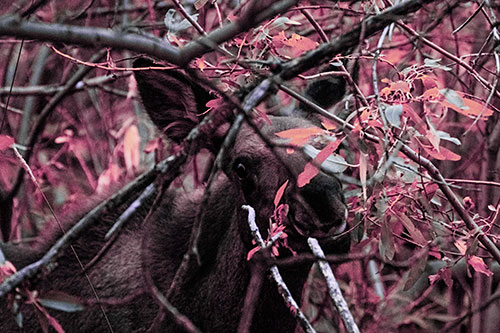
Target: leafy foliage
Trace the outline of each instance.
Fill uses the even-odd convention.
[[[499,148],[498,103],[498,9],[472,1],[438,1],[428,4],[415,15],[409,15],[372,36],[363,36],[356,47],[329,59],[319,59],[316,67],[285,83],[299,92],[318,78],[343,78],[349,89],[343,100],[327,110],[339,118],[325,117],[318,127],[287,130],[278,134],[290,151],[303,149],[311,159],[296,181],[303,187],[324,168],[343,174],[353,244],[351,253],[364,255],[336,267],[346,297],[361,331],[434,331],[451,327],[466,310],[477,309],[490,298],[498,284],[499,268],[479,241],[478,230],[470,230],[439,185],[446,181],[462,197],[461,204],[483,233],[497,241],[499,208],[498,155]],[[0,134],[0,211],[11,212],[6,238],[23,243],[42,232],[53,216],[43,199],[44,194],[59,216],[81,209],[82,203],[97,195],[103,195],[148,169],[151,165],[177,149],[175,145],[163,142],[140,110],[135,82],[130,73],[130,52],[110,48],[89,76],[76,84],[45,121],[40,112],[75,71],[77,60],[85,62],[99,50],[71,45],[47,45],[37,40],[5,37],[0,41],[2,127]],[[220,93],[236,95],[278,72],[282,65],[351,32],[355,25],[390,6],[390,1],[299,2],[294,8],[222,43],[218,49],[191,60],[190,67],[211,80]],[[125,8],[94,0],[87,7],[79,1],[49,2],[32,15],[42,22],[106,28],[119,26],[124,34],[134,31],[156,35],[172,46],[183,47],[201,35],[242,16],[249,2],[211,1],[182,2],[190,10],[186,18],[168,2],[133,1]],[[299,104],[282,89],[258,106],[254,116],[265,120],[266,114],[281,114],[299,108]],[[305,301],[318,327],[332,328],[331,304],[319,295]],[[495,322],[483,310],[461,323],[475,332],[494,330]],[[19,178],[20,162],[11,148],[13,144],[24,154],[31,152],[32,157],[27,161],[43,193],[28,178]],[[192,189],[204,181],[203,160],[208,157],[200,155],[182,185]],[[278,204],[285,185],[276,196],[270,235],[286,241],[278,217],[288,209]],[[444,179],[438,180],[404,152],[403,145],[434,163]],[[62,330],[44,308],[55,304],[31,296],[30,300],[39,310],[45,324]],[[219,95],[206,104],[208,114],[216,112],[223,102]],[[8,261],[0,266],[0,278],[15,272]],[[13,15],[14,5],[0,9],[1,15]],[[60,302],[55,305],[71,309],[75,302]],[[468,285],[471,280],[487,279],[488,283]],[[312,290],[321,290],[316,280],[309,281]],[[452,295],[452,288],[468,291]],[[499,306],[493,305],[492,314],[500,312]],[[202,30],[194,28],[191,21],[197,22]]]

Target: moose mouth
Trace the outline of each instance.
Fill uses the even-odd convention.
[[[331,220],[326,223],[323,221],[318,221],[314,224],[314,220],[318,220],[308,216],[304,216],[304,214],[298,214],[299,215],[303,215],[299,218],[294,214],[289,214],[290,224],[296,232],[300,235],[304,237],[313,237],[319,239],[327,239],[338,235],[343,233],[347,228],[347,223],[345,218],[343,219],[335,218]],[[346,214],[347,216],[347,209]]]

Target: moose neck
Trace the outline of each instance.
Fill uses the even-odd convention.
[[[238,326],[244,301],[251,275],[247,254],[252,245],[244,246],[240,232],[242,228],[237,225],[245,222],[246,216],[240,206],[245,203],[241,195],[222,175],[213,189],[202,219],[201,239],[198,244],[201,267],[194,260],[182,286],[175,290],[171,302],[183,313],[193,320],[195,324],[207,331],[235,331]],[[162,292],[166,293],[188,247],[191,229],[196,217],[196,210],[200,207],[203,195],[201,190],[187,196],[177,197],[174,202],[168,194],[165,200],[171,204],[159,206],[166,207],[169,224],[165,225],[161,220],[153,220],[155,225],[151,230],[151,263],[148,263],[153,279]],[[275,284],[270,282],[266,276],[259,296],[252,326],[252,331],[293,331],[295,322],[278,293]],[[302,287],[311,266],[307,265],[282,272],[285,281],[296,299],[300,299]],[[172,323],[166,323],[165,331],[176,330]]]

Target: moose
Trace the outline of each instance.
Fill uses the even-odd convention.
[[[159,308],[145,281],[146,274],[162,294],[166,294],[188,248],[192,227],[202,206],[200,237],[198,243],[199,261],[183,282],[177,285],[169,301],[203,332],[233,332],[237,330],[251,274],[251,263],[246,256],[254,247],[248,223],[248,214],[241,205],[251,205],[256,211],[255,220],[265,239],[275,207],[273,201],[280,186],[290,180],[280,201],[290,206],[284,221],[289,248],[298,253],[308,251],[307,237],[317,237],[327,253],[345,253],[349,247],[349,236],[334,237],[346,228],[346,206],[340,181],[336,178],[321,172],[306,185],[298,189],[294,179],[304,168],[308,160],[298,148],[291,154],[284,145],[271,147],[247,124],[243,124],[232,145],[228,147],[225,157],[206,198],[203,186],[190,191],[170,188],[163,194],[151,216],[142,224],[153,203],[152,198],[137,210],[104,255],[85,270],[101,302],[92,302],[94,293],[73,253],[68,250],[58,257],[55,269],[34,279],[29,286],[30,290],[36,290],[40,298],[59,292],[81,300],[85,305],[83,310],[71,312],[45,309],[68,332],[105,332],[110,330],[108,324],[117,332],[147,331],[158,316]],[[151,70],[135,71],[140,97],[151,120],[168,138],[178,143],[201,122],[207,101],[214,98],[206,87],[194,81],[181,70]],[[256,306],[251,327],[253,332],[293,332],[297,324],[281,298],[274,283],[265,277]],[[72,244],[84,267],[94,258],[106,242],[104,236],[127,206],[104,214],[100,221]],[[59,231],[44,232],[32,246],[0,244],[6,256],[18,269],[40,258],[61,235]],[[19,302],[24,327],[19,327],[9,306],[9,297],[0,300],[0,328],[1,332],[40,331],[40,313],[31,302]],[[312,127],[316,120],[290,115],[286,116],[270,116],[259,125],[260,132],[272,142],[280,139],[274,134],[289,129]],[[283,278],[295,299],[299,299],[311,265],[302,264],[281,269]],[[230,125],[230,118],[205,143],[208,152],[216,153]],[[154,328],[163,332],[174,332],[183,330],[167,315]],[[135,61],[134,67],[148,67],[154,65],[152,61],[142,58]],[[279,256],[292,255],[290,250],[282,248]],[[66,226],[76,223],[70,219]]]

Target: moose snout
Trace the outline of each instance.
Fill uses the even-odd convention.
[[[347,208],[344,199],[341,185],[338,179],[321,173],[311,180],[310,183],[299,189],[298,193],[303,206],[295,211],[296,228],[300,233],[307,237],[326,238],[343,232],[346,228],[346,222]]]

